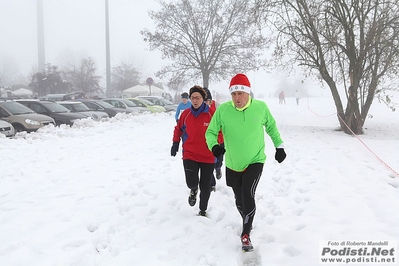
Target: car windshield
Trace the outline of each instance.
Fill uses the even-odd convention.
[[[145,99],[152,102],[156,105],[165,106],[169,105],[173,105],[173,103],[162,97],[157,98],[159,97],[143,98],[145,97],[141,98],[140,96],[140,99]]]
[[[49,102],[42,102],[42,103],[46,108],[50,110],[50,112],[57,113],[66,113],[70,111],[65,107],[57,103]]]
[[[121,101],[127,105],[129,107],[137,107],[139,106],[135,103],[129,100],[122,99]]]
[[[29,108],[17,102],[4,102],[0,104],[11,113],[14,115],[29,114],[34,114],[35,112]]]
[[[128,99],[130,101],[137,105],[137,106],[146,108],[146,104],[145,104],[142,102],[136,99],[130,99],[132,98]]]
[[[74,103],[69,105],[72,105],[74,110],[77,112],[90,111],[90,110],[85,104],[81,103]]]
[[[159,101],[163,103],[165,104],[163,105],[173,105],[173,103],[168,100],[163,98],[159,98]]]
[[[100,100],[99,100],[95,102],[97,104],[104,108],[115,108],[114,106],[104,101]]]
[[[145,99],[141,99],[138,101],[140,101],[146,105],[150,106],[154,106],[155,104]]]

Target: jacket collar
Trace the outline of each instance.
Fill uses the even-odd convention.
[[[198,117],[199,114],[203,112],[208,112],[209,108],[209,107],[204,101],[201,106],[197,109],[193,109],[195,108],[193,106],[189,107],[191,108],[191,113],[196,117]]]

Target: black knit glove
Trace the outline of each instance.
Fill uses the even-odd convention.
[[[223,146],[219,145],[216,145],[212,147],[212,152],[215,157],[219,157],[220,155],[224,154],[226,150],[225,149]]]
[[[177,152],[179,148],[179,142],[173,142],[171,149],[171,156],[174,156],[172,157],[176,156]]]
[[[286,157],[286,154],[283,148],[276,148],[275,158],[279,163],[283,162]]]

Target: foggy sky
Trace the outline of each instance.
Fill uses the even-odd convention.
[[[62,64],[66,56],[73,57],[92,57],[97,64],[100,76],[105,74],[105,0],[43,0],[45,43],[45,62],[54,65]],[[111,67],[127,60],[134,61],[135,66],[140,68],[145,76],[154,74],[162,63],[160,52],[149,52],[139,32],[145,27],[153,30],[153,23],[146,13],[150,9],[157,9],[157,4],[152,0],[109,0]],[[28,74],[32,68],[37,66],[38,57],[37,48],[37,9],[35,0],[0,0],[0,36],[2,36],[0,46],[0,59],[6,58],[8,60],[15,61],[21,74]],[[157,62],[155,65],[149,62]]]
[[[101,85],[105,86],[106,53],[105,48],[105,0],[43,0],[45,47],[45,62],[58,66],[65,65],[66,60],[79,66],[80,59],[90,56],[95,60],[98,68],[97,74],[103,76]],[[141,71],[143,82],[148,77],[153,77],[156,82],[155,73],[168,62],[163,62],[159,51],[149,51],[148,44],[144,42],[140,32],[144,27],[154,31],[154,24],[148,16],[148,10],[158,10],[159,6],[154,0],[109,0],[111,68],[123,62],[130,62]],[[16,71],[20,75],[28,75],[38,64],[36,0],[0,0],[0,59],[17,64]],[[260,92],[267,95],[281,89],[290,90],[286,87],[298,88],[305,85],[300,83],[301,77],[292,78],[277,72],[268,73],[263,70],[256,72],[246,73],[250,80],[254,92]],[[229,80],[214,84],[210,84],[211,89],[222,92],[227,91]],[[201,79],[192,82],[201,86]],[[4,62],[0,62],[1,67]]]

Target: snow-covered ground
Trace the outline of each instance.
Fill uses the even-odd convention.
[[[293,98],[286,98],[287,105],[279,105],[276,98],[265,99],[276,119],[286,147],[287,159],[280,165],[274,159],[274,149],[268,136],[266,150],[268,158],[256,193],[257,211],[251,236],[256,251],[242,254],[239,237],[241,230],[241,219],[235,207],[233,193],[225,184],[224,176],[217,183],[217,190],[210,195],[208,218],[197,216],[199,206],[191,207],[186,203],[189,191],[185,184],[180,151],[177,157],[170,157],[174,119],[172,114],[148,114],[140,116],[121,115],[108,121],[96,122],[88,120],[77,123],[74,127],[44,128],[33,134],[19,134],[13,139],[0,138],[0,265],[9,266],[25,265],[106,266],[158,265],[177,266],[206,265],[222,266],[247,265],[290,266],[299,265],[314,266],[320,265],[320,241],[397,241],[399,236],[399,177],[395,171],[399,171],[399,115],[376,101],[369,112],[374,116],[366,121],[365,134],[358,138],[336,131],[338,124],[332,100],[325,98],[302,99],[298,107]]]

